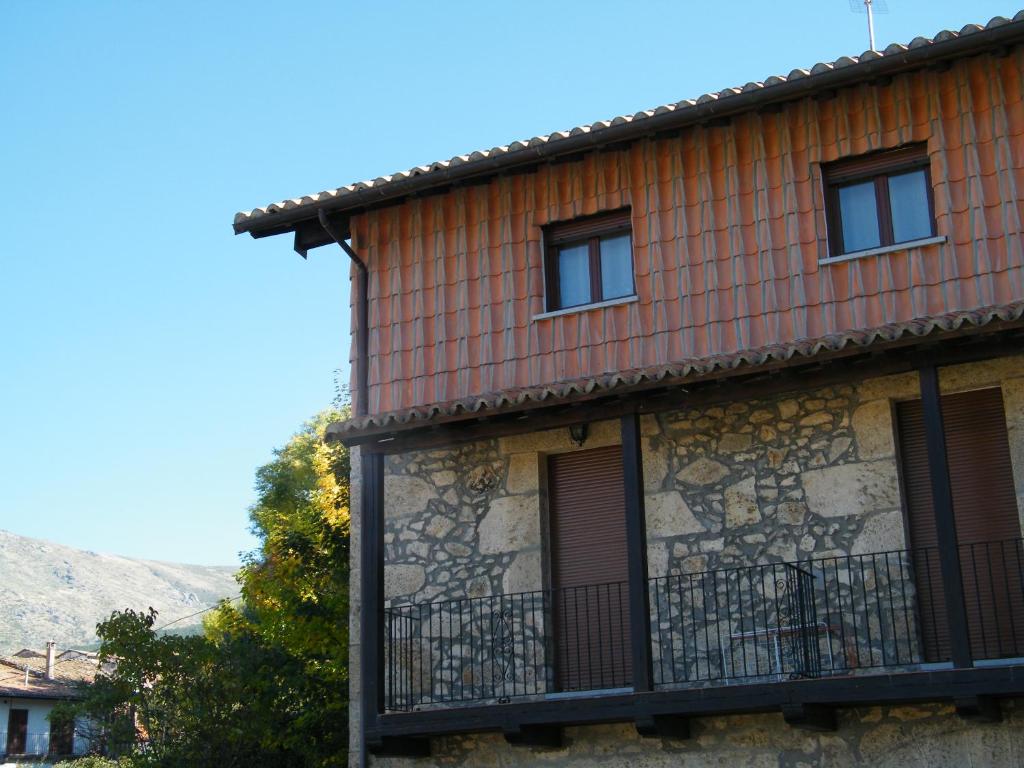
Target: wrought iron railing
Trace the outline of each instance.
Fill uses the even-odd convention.
[[[655,685],[760,677],[783,679],[819,676],[820,658],[817,637],[819,627],[813,595],[813,576],[807,569],[791,564],[780,563],[654,578],[649,581],[652,612],[652,665]]]
[[[441,601],[390,608],[385,613],[385,633],[387,644],[385,657],[386,699],[389,710],[408,710],[421,705],[486,699],[503,700],[513,697],[541,693],[548,690],[549,682],[546,668],[549,616],[548,602],[545,593],[539,591],[514,594]]]
[[[422,705],[494,699],[500,701],[522,696],[630,685],[628,626],[629,617],[626,583],[612,583],[484,597],[437,601],[389,608],[385,612],[385,689],[388,710],[402,711]]]
[[[733,568],[651,578],[648,583],[653,681],[657,687],[763,682],[914,668],[950,659],[950,632],[938,549],[921,548]],[[564,694],[576,691],[629,687],[632,683],[627,583],[608,584],[391,607],[385,611],[385,698],[388,711],[412,710],[422,706]],[[959,553],[970,649],[975,660],[1024,657],[1024,541],[1010,541],[960,545]]]
[[[11,757],[15,756],[36,758],[48,755],[62,757],[72,755],[75,751],[74,741],[60,739],[49,731],[18,731],[10,733],[0,729],[0,755]]]
[[[1024,656],[1024,540],[1013,539],[996,542],[975,543],[960,545],[959,554],[964,586],[965,604],[972,657],[976,660],[985,660]]]

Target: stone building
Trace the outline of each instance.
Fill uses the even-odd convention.
[[[234,229],[258,237],[291,232],[298,252],[337,242],[353,261],[353,416],[329,432],[350,446],[353,460],[352,765],[772,766],[1024,764],[1024,204],[1024,13],[686,101],[484,151],[240,214]]]

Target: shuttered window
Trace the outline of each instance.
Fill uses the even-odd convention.
[[[976,660],[1024,655],[1024,597],[1020,529],[1002,395],[998,387],[941,397],[947,455],[972,655]],[[928,462],[924,420],[921,400],[897,404],[901,465],[910,542],[914,558],[921,640],[926,661],[944,661],[951,657]]]
[[[924,143],[840,160],[823,167],[830,256],[834,257],[928,238],[935,234],[934,208],[927,148]]]
[[[629,686],[632,678],[631,671],[625,505],[621,447],[616,446],[549,457],[549,486],[553,607],[557,644],[556,679],[561,690],[588,690]]]
[[[572,308],[632,296],[635,292],[630,209],[623,209],[553,224],[545,228],[545,241],[547,249],[545,256],[546,305],[548,311]]]

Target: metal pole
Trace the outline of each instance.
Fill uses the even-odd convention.
[[[876,51],[875,43],[875,39],[873,21],[872,0],[864,0],[866,9],[869,38],[869,46],[871,51]]]

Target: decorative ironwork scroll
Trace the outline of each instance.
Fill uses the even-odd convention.
[[[492,657],[494,661],[493,666],[493,682],[497,685],[512,679],[513,669],[513,659],[515,642],[513,626],[513,611],[509,608],[501,608],[492,612]]]

